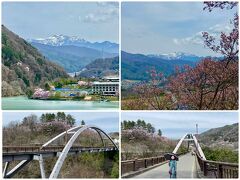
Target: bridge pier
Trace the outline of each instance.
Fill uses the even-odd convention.
[[[44,165],[44,160],[42,154],[38,154],[40,155],[35,155],[34,158],[35,161],[36,159],[39,163],[40,168],[41,178],[45,179],[46,177]]]

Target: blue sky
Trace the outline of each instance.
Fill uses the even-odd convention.
[[[228,32],[231,28],[229,23],[237,9],[235,8],[231,10],[221,10],[216,9],[210,13],[207,11],[203,11],[203,2],[122,2],[122,50],[133,53],[153,54],[179,52],[183,52],[200,55],[213,55],[212,51],[209,50],[203,46],[201,38],[201,31],[207,31],[215,35],[219,34],[222,30]]]
[[[64,112],[67,114],[71,114],[76,120],[76,125],[79,125],[82,119],[83,120],[84,120],[86,124],[91,125],[95,125],[99,127],[103,130],[108,133],[111,132],[118,132],[119,130],[119,113],[117,112]],[[23,118],[29,115],[34,114],[38,116],[39,117],[41,116],[42,112],[3,112],[3,126],[5,126],[11,122],[12,121],[21,122]]]
[[[118,42],[119,26],[119,22],[118,18],[119,10],[117,2],[70,2],[4,2],[2,5],[2,23],[11,30],[16,33],[20,36],[26,39],[31,38],[43,38],[51,36],[56,34],[60,34],[72,36],[78,36],[82,38],[86,39],[90,41],[104,41],[106,40],[114,42]]]
[[[199,130],[199,134],[209,129],[223,126],[232,124],[238,122],[238,112],[123,112],[121,116],[122,116],[122,120],[131,120],[135,121],[139,119],[144,120],[150,123],[157,129],[161,129],[164,137],[165,136],[169,138],[176,139],[181,138],[184,134],[189,133],[196,133],[196,124],[198,124]]]

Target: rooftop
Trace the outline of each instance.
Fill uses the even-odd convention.
[[[119,76],[106,76],[102,78],[108,80],[115,79],[119,79]]]
[[[92,85],[119,85],[119,82],[103,82],[96,81],[92,83],[94,84]]]

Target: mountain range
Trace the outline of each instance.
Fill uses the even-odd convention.
[[[31,39],[27,40],[31,43],[38,43],[53,46],[71,46],[84,47],[106,52],[111,53],[118,53],[119,49],[119,45],[116,43],[111,42],[107,41],[99,42],[91,42],[77,36],[56,35],[55,35],[45,38],[41,38]]]
[[[2,25],[2,96],[10,96],[25,95],[30,93],[34,88],[39,87],[43,87],[46,82],[53,80],[60,77],[68,77],[67,73],[65,72],[63,68],[56,64],[50,61],[38,52],[39,51],[26,41],[15,34]]]
[[[90,63],[96,59],[103,58],[109,58],[118,56],[118,44],[107,41],[101,42],[90,42],[75,36],[55,35],[44,39],[43,38],[33,39],[27,40],[35,47],[45,56],[52,61],[58,64],[63,67],[66,71],[70,73],[79,71],[85,67],[86,65]]]
[[[84,47],[80,47],[72,45],[55,46],[42,44],[34,42],[30,43],[35,47],[45,56],[50,60],[58,64],[63,67],[68,72],[75,72],[79,71],[85,67],[86,65],[90,63],[96,59],[104,57],[104,58],[108,58],[117,56],[118,54],[103,52],[101,52],[95,49]]]
[[[157,72],[161,72],[166,76],[173,74],[177,65],[178,67],[182,68],[184,65],[188,65],[192,67],[196,65],[196,63],[202,58],[196,58],[194,55],[194,58],[190,58],[193,56],[186,56],[188,55],[183,56],[173,59],[172,57],[174,56],[163,56],[137,54],[133,54],[122,51],[121,56],[121,68],[122,80],[149,80],[150,78],[149,74],[147,72],[153,68],[156,69]]]
[[[195,62],[200,60],[204,58],[203,56],[199,56],[192,54],[181,52],[172,52],[174,53],[164,54],[151,54],[146,56],[152,57],[159,58],[167,60],[179,60],[190,61]]]

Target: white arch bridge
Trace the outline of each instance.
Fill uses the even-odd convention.
[[[3,178],[11,178],[31,161],[35,160],[39,161],[41,176],[42,178],[46,178],[45,170],[44,165],[44,159],[50,157],[58,157],[56,162],[49,177],[50,178],[57,178],[65,159],[69,155],[73,155],[85,152],[93,153],[94,152],[118,151],[118,147],[108,134],[103,131],[99,127],[90,125],[80,126],[74,127],[58,135],[47,142],[40,147],[3,147],[3,162],[5,165],[3,171]],[[102,142],[102,147],[86,147],[74,146],[74,142],[76,141],[78,137],[81,138],[81,134],[88,129],[95,130],[99,136]],[[66,137],[70,138],[64,146],[51,146],[56,142],[62,138]],[[9,170],[9,164],[14,161],[21,161],[15,167]],[[104,134],[111,143],[112,145],[110,146],[105,143],[102,134]]]
[[[196,135],[192,134],[185,134],[179,141],[176,146],[172,153],[179,155],[179,160],[177,163],[177,178],[238,178],[238,164],[221,162],[211,161],[207,160],[205,156],[197,139]],[[129,177],[136,178],[142,178],[140,179],[149,178],[155,178],[153,179],[160,178],[169,178],[169,167],[167,161],[164,156],[155,157],[139,159],[123,161],[121,162],[122,177],[129,178]],[[184,142],[187,146],[188,149],[187,153],[182,154],[178,154],[179,149]]]

